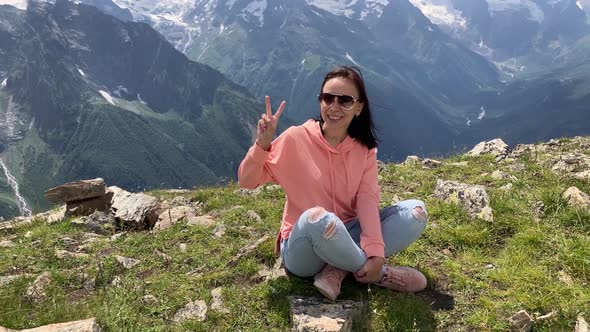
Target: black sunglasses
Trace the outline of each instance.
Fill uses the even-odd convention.
[[[350,110],[355,104],[358,100],[358,99],[348,95],[336,95],[329,93],[320,93],[318,96],[318,100],[327,104],[328,105],[332,105],[337,99],[337,103],[343,108],[347,110]]]

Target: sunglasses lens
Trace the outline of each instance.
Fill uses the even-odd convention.
[[[321,93],[319,96],[320,101],[323,102],[328,105],[332,105],[336,99],[338,103],[342,108],[347,109],[351,109],[354,105],[355,101],[354,97],[346,95],[335,95],[328,93]]]
[[[330,105],[333,103],[336,96],[328,93],[321,93],[320,96],[321,101],[329,105]]]
[[[350,96],[344,95],[338,97],[339,103],[343,108],[347,109],[351,108],[354,104],[354,98]]]

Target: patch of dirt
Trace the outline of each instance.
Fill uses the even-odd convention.
[[[104,249],[98,252],[97,255],[99,258],[102,257],[108,256],[116,252],[116,249],[114,248],[106,248],[108,249]]]
[[[83,301],[84,299],[90,295],[91,291],[86,289],[80,289],[70,293],[68,297],[70,302],[75,303]]]
[[[140,271],[142,272],[137,273],[137,277],[142,280],[144,280],[153,275],[156,272],[152,269],[147,269],[149,270]]]

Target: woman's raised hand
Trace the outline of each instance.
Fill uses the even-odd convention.
[[[262,114],[261,118],[258,122],[257,131],[257,137],[256,144],[261,148],[266,151],[268,151],[275,136],[278,121],[285,107],[286,103],[285,101],[282,101],[276,113],[273,115],[271,110],[270,97],[265,95],[266,109],[266,113]]]

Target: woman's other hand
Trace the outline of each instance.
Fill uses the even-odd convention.
[[[385,259],[381,257],[370,257],[364,265],[362,266],[360,270],[355,273],[356,280],[363,283],[371,283],[380,281],[381,274],[382,268],[385,263]]]
[[[268,151],[275,136],[278,121],[285,107],[286,103],[285,101],[282,101],[276,113],[273,115],[271,110],[270,97],[265,95],[266,109],[266,113],[262,114],[261,118],[258,122],[257,131],[257,137],[256,144],[261,148],[266,151]]]

